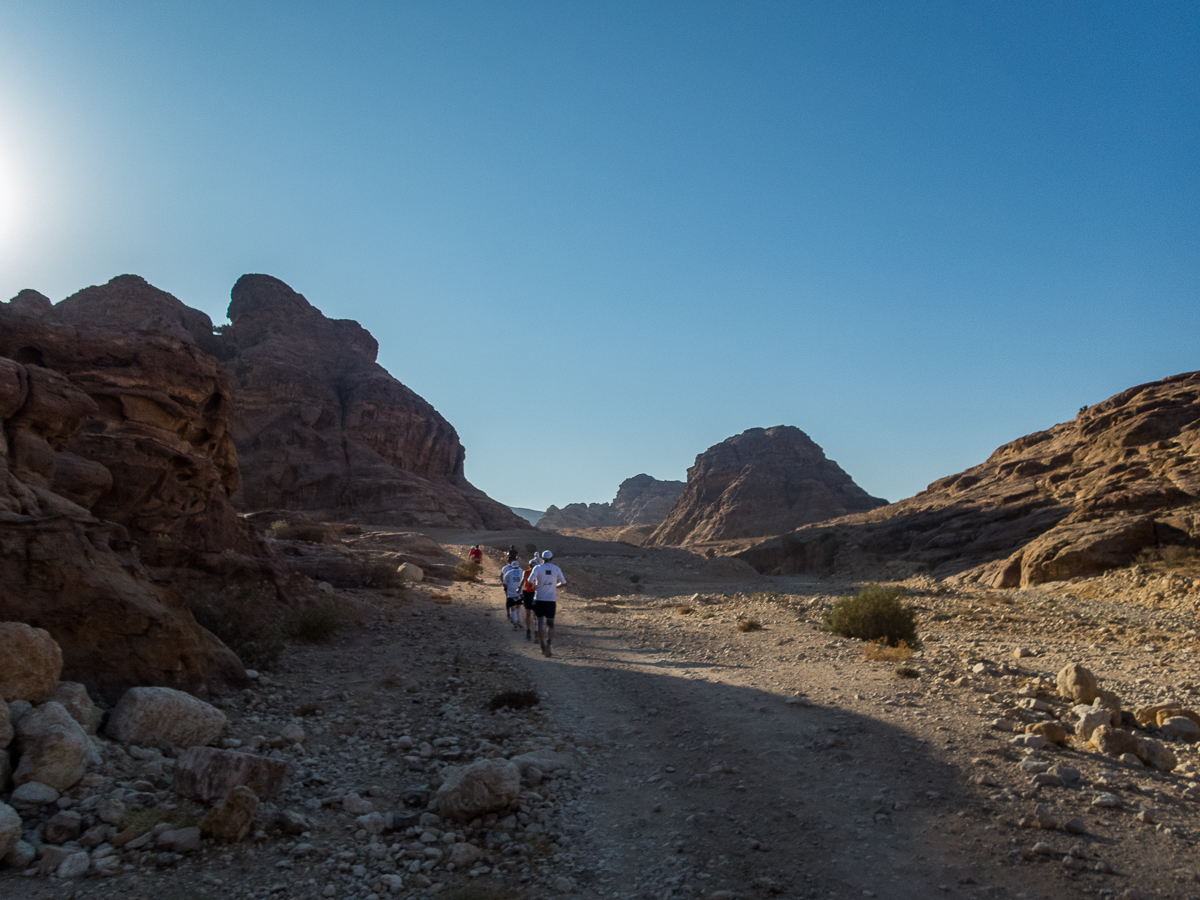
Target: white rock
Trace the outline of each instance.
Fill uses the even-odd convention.
[[[226,715],[219,709],[184,692],[164,687],[137,687],[129,690],[122,696],[105,729],[107,736],[122,743],[152,746],[164,741],[179,747],[210,744],[227,724]]]
[[[1107,792],[1102,792],[1095,794],[1090,805],[1101,808],[1116,808],[1121,806],[1121,800],[1117,795]]]
[[[90,866],[90,858],[86,850],[68,854],[61,862],[56,873],[59,879],[70,879],[86,875]]]
[[[50,701],[42,704],[20,719],[16,727],[19,763],[12,780],[18,785],[36,781],[62,791],[77,783],[84,775],[91,745],[86,732],[59,702]]]
[[[505,808],[519,799],[521,786],[520,768],[516,763],[502,759],[484,759],[463,767],[448,767],[444,772],[444,781],[429,805],[442,816],[462,821]]]

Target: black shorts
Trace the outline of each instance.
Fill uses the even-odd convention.
[[[521,600],[522,604],[525,609],[533,609],[535,593],[533,592],[523,592]]]
[[[518,605],[522,602],[520,597],[510,597],[506,595],[506,610]]]
[[[544,618],[553,624],[556,612],[556,601],[535,601],[533,604],[533,610],[536,617],[540,618]]]

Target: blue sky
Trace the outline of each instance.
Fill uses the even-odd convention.
[[[454,423],[467,449],[467,477],[501,502],[530,507],[611,499],[620,481],[639,472],[681,480],[698,452],[751,426],[800,426],[871,493],[895,501],[982,460],[1001,443],[1054,424],[1133,384],[1200,367],[1200,6],[1192,2],[642,3],[0,2],[0,297],[30,286],[55,299],[131,271],[222,321],[231,285],[242,272],[265,272],[284,279],[330,316],[356,318],[381,341],[380,362]]]

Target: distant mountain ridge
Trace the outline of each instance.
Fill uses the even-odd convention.
[[[544,511],[535,510],[526,508],[514,507],[509,506],[509,509],[536,527],[544,514]]]
[[[684,486],[683,482],[659,480],[643,473],[623,481],[612,503],[574,503],[561,508],[550,506],[537,524],[541,529],[584,528],[644,525],[657,526],[667,515]]]

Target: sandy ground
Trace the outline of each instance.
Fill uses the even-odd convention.
[[[404,873],[403,896],[648,898],[857,897],[1200,897],[1200,803],[1196,799],[1197,745],[1171,745],[1181,763],[1170,775],[1070,747],[1033,751],[1010,744],[1018,728],[1066,709],[1052,692],[1053,676],[1066,662],[1083,662],[1131,707],[1172,697],[1197,708],[1196,623],[1189,583],[1160,585],[1159,576],[1127,573],[1049,589],[999,592],[955,589],[924,579],[905,583],[920,615],[924,648],[906,661],[866,659],[862,643],[834,638],[819,626],[829,604],[858,585],[756,576],[726,560],[563,539],[556,555],[571,584],[562,597],[552,660],[505,622],[497,578],[500,553],[490,549],[481,582],[342,593],[356,620],[328,644],[293,646],[260,689],[224,698],[232,739],[271,738],[288,721],[303,724],[308,740],[289,752],[296,772],[276,806],[306,813],[312,826],[302,835],[282,835],[265,819],[257,839],[231,848],[213,847],[161,869],[147,853],[115,878],[61,881],[0,875],[0,895],[6,897],[379,897],[381,872]],[[480,822],[457,834],[487,848],[488,857],[471,871],[429,871],[426,885],[405,869],[415,833],[386,835],[373,843],[339,805],[351,791],[396,814],[417,814],[439,769],[478,756],[512,754],[542,747],[575,751],[582,768],[531,788],[510,844],[496,837],[504,822]],[[532,710],[490,712],[487,702],[500,691],[531,689],[542,699]],[[438,534],[461,553],[476,540],[507,547],[510,535]],[[1047,771],[1065,775],[1062,786],[1035,783]],[[1048,828],[1027,827],[1039,805]],[[1101,793],[1115,796],[1117,806],[1092,805]],[[1040,699],[1052,712],[1023,708]]]

